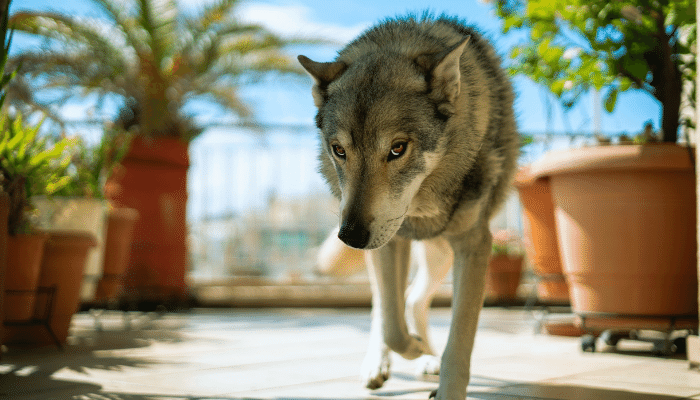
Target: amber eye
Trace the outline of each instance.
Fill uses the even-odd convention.
[[[346,157],[346,153],[344,148],[342,146],[335,144],[332,146],[333,153],[338,157],[343,159]]]
[[[388,157],[388,161],[390,161],[399,157],[403,155],[406,150],[407,146],[407,142],[398,142],[394,143],[390,151],[390,153]]]

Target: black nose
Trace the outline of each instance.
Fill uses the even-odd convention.
[[[370,237],[370,233],[362,224],[352,220],[344,221],[341,226],[337,237],[350,247],[360,249],[365,248],[369,242]]]

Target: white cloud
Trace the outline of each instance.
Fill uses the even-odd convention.
[[[358,24],[351,26],[340,26],[314,21],[311,14],[311,9],[302,5],[279,5],[260,3],[246,3],[240,7],[238,14],[242,20],[251,23],[260,23],[272,31],[284,37],[296,37],[319,38],[327,39],[345,43],[353,39],[368,27],[371,23]]]
[[[242,2],[237,11],[238,16],[245,22],[261,24],[273,32],[284,37],[322,38],[344,43],[353,39],[370,26],[370,22],[348,26],[343,26],[314,21],[311,8],[300,4],[288,3],[284,5],[253,2]],[[214,3],[214,0],[177,0],[180,6],[185,9],[196,10],[204,6]]]

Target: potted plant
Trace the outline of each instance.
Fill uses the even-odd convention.
[[[41,125],[26,127],[20,115],[12,119],[3,114],[0,118],[0,177],[3,189],[9,195],[10,203],[8,222],[8,264],[5,279],[5,318],[11,320],[29,319],[33,314],[43,249],[47,234],[37,231],[30,218],[35,210],[29,200],[35,192],[52,194],[66,184],[68,180],[59,173],[67,167],[69,160],[63,153],[70,141],[62,140],[52,145],[47,145],[45,140],[38,140],[37,135]]]
[[[87,278],[87,283],[93,285],[89,293],[83,292],[81,298],[83,302],[97,303],[116,298],[127,266],[133,230],[138,217],[138,211],[132,208],[119,207],[106,203],[108,208],[104,226],[99,234],[103,245],[103,251],[98,259],[93,261],[100,267],[94,269],[95,273]],[[76,167],[70,183],[62,192],[74,196],[88,197],[104,200],[104,187],[114,171],[121,168],[120,163],[130,148],[131,134],[120,132],[114,127],[106,127],[99,144],[92,146],[87,146],[83,141],[79,142],[79,151],[73,156],[72,163]]]
[[[104,274],[104,259],[106,251],[106,235],[108,228],[108,219],[110,214],[123,215],[131,215],[131,211],[109,210],[109,206],[103,195],[103,188],[110,172],[128,150],[129,143],[127,135],[121,135],[115,140],[114,136],[106,133],[98,145],[88,146],[82,138],[74,138],[75,144],[72,148],[70,167],[67,172],[69,182],[51,196],[36,196],[32,199],[39,212],[39,227],[46,231],[74,230],[90,232],[95,238],[96,244],[89,253],[81,289],[81,301],[87,303],[95,300],[98,283]],[[106,271],[110,276],[114,276],[118,271]],[[130,240],[130,235],[125,237]]]
[[[68,184],[69,178],[64,174],[71,160],[66,148],[73,143],[66,138],[52,142],[46,137],[38,138],[40,124],[27,127],[19,115],[12,118],[5,115],[0,118],[0,181],[4,191],[8,193],[10,198],[7,271],[5,277],[5,322],[30,322],[48,302],[47,298],[37,296],[39,287],[55,287],[53,303],[60,307],[67,307],[73,310],[67,315],[54,314],[50,322],[59,338],[64,325],[66,335],[71,316],[76,311],[72,304],[71,283],[81,279],[84,266],[84,257],[70,260],[59,250],[66,241],[74,243],[81,234],[69,235],[61,232],[49,235],[36,230],[36,211],[31,202],[33,195],[38,194],[50,196]],[[37,342],[37,336],[30,333],[37,331],[27,327],[5,328],[3,342]],[[93,238],[82,238],[83,247],[89,246]]]
[[[75,45],[23,52],[13,61],[21,64],[22,83],[33,85],[32,90],[17,89],[17,93],[39,94],[41,89],[69,85],[82,88],[81,93],[94,93],[100,96],[111,95],[124,100],[118,123],[136,136],[122,164],[124,170],[108,184],[107,196],[117,207],[134,207],[140,214],[131,248],[131,256],[125,286],[133,296],[145,296],[153,288],[182,297],[186,296],[185,272],[187,268],[186,219],[188,145],[202,130],[185,110],[191,99],[206,99],[246,120],[251,114],[237,94],[239,85],[253,81],[271,72],[305,74],[293,59],[282,52],[285,45],[304,41],[281,39],[261,26],[242,23],[234,14],[238,1],[220,0],[195,14],[180,12],[176,1],[131,0],[128,7],[116,0],[94,0],[104,11],[110,23],[93,24],[84,19],[50,13],[20,12],[10,18],[18,30]],[[20,96],[10,97],[22,106],[37,104],[49,109],[53,106],[35,98],[23,103]],[[115,36],[125,39],[116,46],[112,40]],[[37,75],[43,76],[41,81],[29,79]]]
[[[680,116],[683,96],[694,91],[695,61],[695,4],[691,2],[574,2],[533,0],[525,4],[519,1],[500,1],[498,11],[503,20],[504,31],[522,30],[527,32],[529,43],[514,48],[512,72],[524,74],[545,85],[567,106],[572,106],[588,89],[605,90],[605,109],[612,112],[620,93],[632,88],[645,90],[657,99],[663,107],[660,143],[591,147],[550,154],[530,166],[533,178],[548,178],[554,199],[557,236],[563,265],[570,286],[572,307],[578,314],[653,316],[675,316],[697,314],[696,227],[696,210],[694,150],[676,145],[679,126],[689,127],[691,123]]]
[[[517,292],[520,282],[524,255],[520,238],[513,232],[509,230],[499,230],[493,234],[492,251],[487,270],[486,281],[486,296],[488,300],[503,303],[514,302],[517,298]]]
[[[515,178],[515,183],[523,209],[525,248],[528,258],[537,277],[537,294],[539,301],[548,304],[569,304],[569,291],[562,267],[556,229],[554,206],[550,184],[548,178],[534,179],[529,167],[525,166],[518,171]]]
[[[2,345],[3,331],[3,327],[5,302],[5,277],[7,266],[7,258],[8,222],[10,207],[10,199],[8,194],[4,191],[0,184],[0,346]],[[2,108],[6,94],[5,88],[12,77],[13,73],[8,73],[5,68],[7,61],[11,40],[11,36],[7,38],[8,24],[8,15],[10,0],[0,0],[0,11],[3,15],[0,19],[0,111]],[[0,353],[0,360],[2,355]]]

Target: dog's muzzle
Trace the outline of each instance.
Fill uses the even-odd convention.
[[[342,223],[337,237],[346,244],[351,247],[359,249],[363,249],[367,247],[371,235],[368,229],[363,224],[356,220],[347,220]]]

